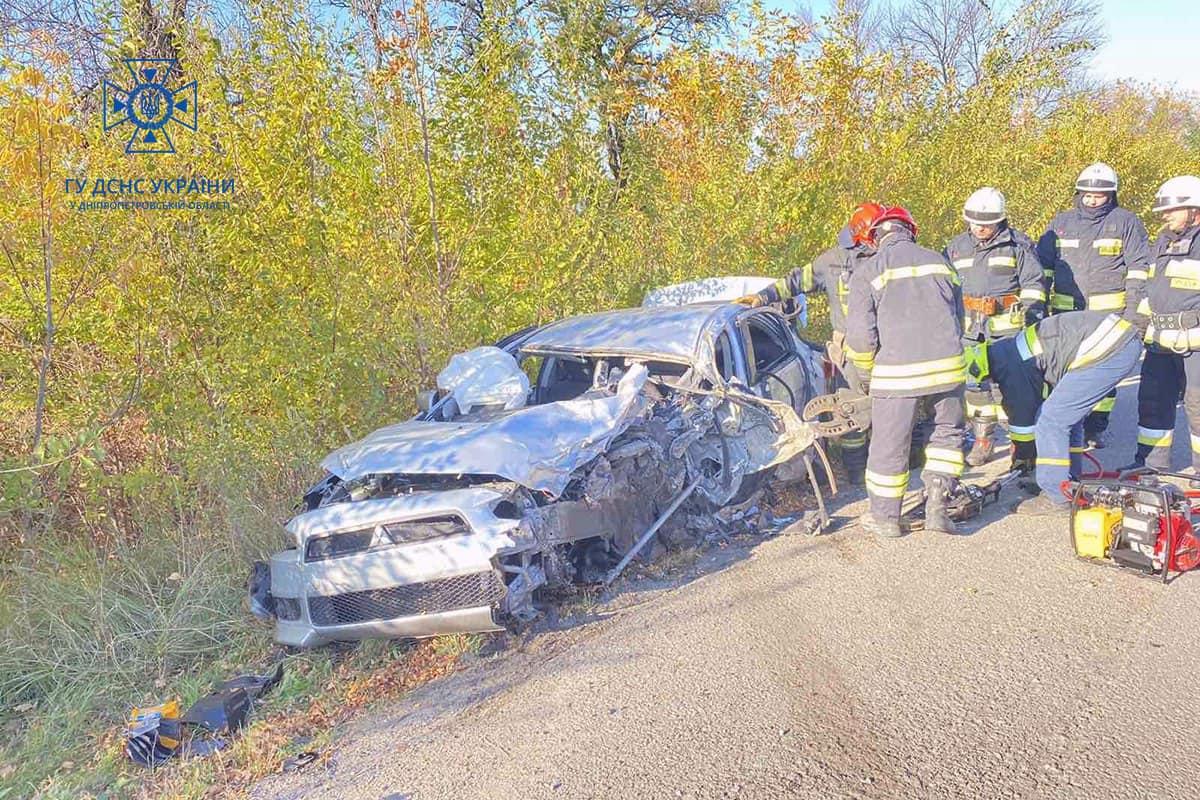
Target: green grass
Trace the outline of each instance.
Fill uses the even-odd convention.
[[[451,636],[420,643],[378,641],[287,656],[283,681],[256,709],[252,723],[227,752],[207,759],[174,762],[154,772],[130,763],[123,754],[120,733],[130,708],[179,697],[184,709],[229,676],[263,671],[285,655],[272,642],[270,626],[255,619],[245,606],[245,581],[251,561],[281,546],[282,530],[261,510],[227,522],[216,513],[174,515],[184,522],[105,547],[77,540],[17,551],[0,565],[0,799],[157,796],[203,797],[219,786],[222,794],[239,795],[262,776],[276,771],[284,758],[305,749],[326,749],[339,723],[372,700],[397,696],[423,680],[451,670],[463,655],[478,651],[484,637]]]

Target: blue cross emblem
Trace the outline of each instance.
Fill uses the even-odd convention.
[[[175,149],[168,132],[168,125],[173,121],[193,131],[197,130],[197,85],[194,80],[173,90],[170,85],[173,73],[178,73],[178,61],[174,59],[123,59],[134,81],[133,87],[127,90],[105,79],[103,83],[103,129],[107,131],[126,122],[132,123],[133,131],[125,149],[125,153],[174,153]]]

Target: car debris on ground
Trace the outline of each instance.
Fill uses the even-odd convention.
[[[181,713],[179,700],[173,698],[155,706],[131,708],[124,734],[126,754],[138,765],[154,768],[176,756],[191,757],[204,757],[223,749],[229,745],[231,737],[244,727],[257,700],[281,681],[283,676],[283,663],[279,662],[271,672],[260,675],[247,674],[222,682],[214,691],[198,700]]]

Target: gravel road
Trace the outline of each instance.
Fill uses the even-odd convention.
[[[850,523],[862,503],[840,509],[848,524],[826,537],[784,535],[751,547],[715,551],[672,586],[633,586],[570,627],[533,636],[352,725],[339,740],[328,768],[268,779],[254,790],[258,798],[581,798],[585,797],[1200,798],[1196,753],[1200,745],[1200,637],[1196,632],[1200,574],[1185,576],[1168,586],[1073,558],[1065,529],[1004,513],[1020,492],[1014,490],[964,537],[917,533],[897,541],[875,540]],[[1133,389],[1126,388],[1114,416],[1117,440],[1133,441]],[[1102,451],[1110,466],[1130,460],[1132,444]]]

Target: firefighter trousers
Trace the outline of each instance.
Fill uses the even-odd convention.
[[[1141,372],[1141,380],[1138,392],[1138,441],[1135,461],[1161,470],[1171,469],[1171,450],[1176,420],[1176,411],[1181,393],[1188,423],[1193,467],[1200,471],[1200,355],[1192,353],[1179,354],[1155,347],[1147,349]]]
[[[854,431],[841,436],[838,441],[841,451],[843,465],[852,481],[861,482],[867,459],[868,432]],[[861,393],[866,382],[857,367],[845,360],[842,364],[837,365],[838,371],[835,388],[845,387]]]
[[[919,406],[924,403],[930,404],[934,430],[925,449],[924,473],[937,473],[957,479],[964,469],[963,443],[964,429],[964,409],[963,390],[961,386],[949,391],[918,397],[872,397],[872,428],[867,461],[866,482],[872,516],[882,520],[898,520],[909,479],[909,450]]]
[[[1108,429],[1111,413],[1116,403],[1116,392],[1115,388],[1099,399],[1086,416],[1083,425],[1084,437],[1089,438],[1096,438]],[[1055,307],[1055,295],[1051,291],[1051,313],[1062,313],[1087,308],[1095,310],[1109,308],[1113,306],[1106,305],[1094,306],[1092,300],[1079,297],[1072,299],[1070,295],[1059,295],[1058,298],[1067,304]]]
[[[1051,501],[1065,505],[1067,501],[1060,489],[1062,482],[1068,480],[1071,474],[1079,475],[1083,447],[1084,421],[1093,407],[1134,370],[1142,350],[1141,343],[1134,338],[1110,355],[1079,369],[1068,370],[1039,409],[1034,428],[1034,435],[1037,451],[1035,477],[1039,487]]]

